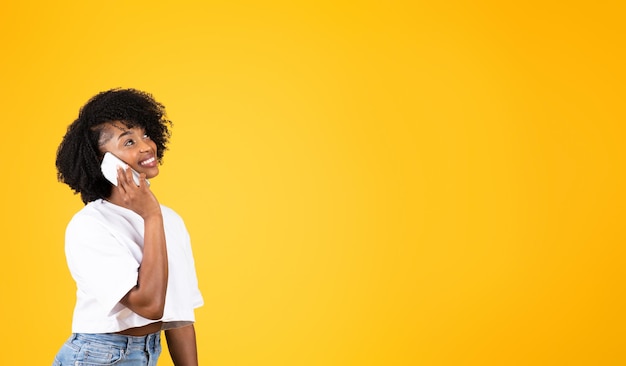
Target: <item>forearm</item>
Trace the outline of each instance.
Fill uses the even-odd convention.
[[[122,301],[123,304],[141,316],[152,319],[161,319],[164,308],[168,277],[168,271],[166,243],[162,217],[160,214],[144,219],[144,238],[143,259],[139,270],[137,286],[130,291]]]
[[[197,366],[198,362],[196,338],[194,324],[183,327],[167,330],[165,332],[167,343],[171,358],[175,366]]]

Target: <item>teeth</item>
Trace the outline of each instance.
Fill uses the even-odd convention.
[[[140,162],[140,165],[145,165],[150,164],[155,161],[155,158],[153,157],[149,159],[144,161]]]

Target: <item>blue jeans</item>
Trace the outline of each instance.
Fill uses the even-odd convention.
[[[160,331],[146,336],[130,336],[115,334],[72,334],[62,347],[56,356],[52,366],[63,366],[67,365],[78,366],[93,366],[108,365],[131,366],[156,366],[158,358],[161,352],[160,335]]]

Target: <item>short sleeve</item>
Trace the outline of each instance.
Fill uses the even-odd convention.
[[[126,245],[109,229],[105,223],[92,216],[75,216],[67,226],[65,248],[68,266],[80,292],[81,291],[96,299],[106,314],[111,313],[119,302],[137,283],[139,265],[141,259],[136,258]]]
[[[200,291],[195,266],[195,262],[192,250],[190,238],[187,230],[185,226],[185,235],[186,237],[184,250],[188,265],[185,267],[189,271],[188,275],[189,281],[189,287],[192,293],[191,297],[192,299],[193,308],[198,308],[204,304],[203,298]]]
[[[183,239],[182,242],[182,248],[185,260],[185,264],[183,266],[187,272],[187,283],[185,287],[189,289],[191,302],[193,308],[198,308],[204,304],[203,298],[200,291],[197,276],[194,258],[189,233],[182,217],[172,211],[176,218],[180,227],[180,231]]]
[[[168,240],[168,255],[169,267],[168,290],[163,319],[165,328],[176,326],[182,322],[192,322],[195,320],[194,309],[204,304],[203,299],[198,286],[198,282],[193,255],[191,248],[190,238],[183,220],[179,215],[172,210],[164,208],[163,211],[165,222],[165,229]]]

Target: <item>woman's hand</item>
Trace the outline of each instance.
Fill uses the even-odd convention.
[[[118,166],[117,174],[117,183],[118,181],[117,189],[119,192],[123,207],[130,209],[140,215],[144,220],[154,215],[161,215],[161,211],[159,203],[155,196],[150,189],[145,179],[146,177],[144,173],[140,173],[139,184],[138,186],[134,181],[130,167],[125,170]]]

